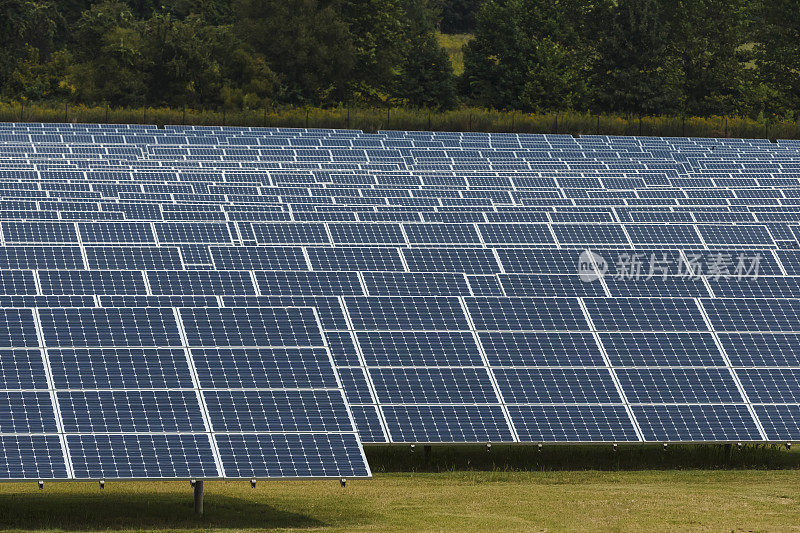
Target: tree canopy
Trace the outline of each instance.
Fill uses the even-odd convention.
[[[536,112],[586,110],[638,116],[659,114],[779,116],[796,117],[800,109],[800,0],[439,0],[0,0],[0,98],[11,100],[72,102],[90,105],[260,109],[275,105],[332,106],[404,106],[449,109],[462,105]],[[475,33],[463,51],[464,74],[455,77],[448,53],[440,46],[437,31]]]

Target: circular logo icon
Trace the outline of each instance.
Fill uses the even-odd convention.
[[[592,282],[602,277],[607,272],[608,267],[607,263],[603,257],[589,250],[584,250],[580,255],[578,259],[578,274],[580,279],[585,282]]]

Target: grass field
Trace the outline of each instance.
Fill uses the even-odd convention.
[[[187,482],[108,482],[102,492],[96,484],[50,483],[40,492],[34,483],[0,485],[0,530],[139,530],[178,531],[218,529],[234,530],[307,529],[330,531],[431,531],[442,530],[497,531],[626,530],[649,531],[783,531],[800,529],[800,472],[790,470],[648,471],[619,472],[486,472],[377,474],[372,480],[351,480],[344,489],[335,481],[293,482],[261,482],[252,490],[247,482],[205,482],[205,516],[193,516],[191,490]]]

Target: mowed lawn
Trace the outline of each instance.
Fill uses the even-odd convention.
[[[800,530],[800,470],[648,470],[620,472],[481,472],[376,474],[372,480],[350,480],[344,489],[335,481],[285,482],[261,482],[252,490],[247,482],[206,482],[206,513],[201,519],[193,515],[191,490],[187,482],[108,482],[102,492],[96,483],[47,483],[41,492],[34,483],[0,485],[0,530],[149,530],[166,531],[222,529],[235,530],[298,529],[341,531],[466,531],[587,531],[631,530],[644,531],[777,531]]]

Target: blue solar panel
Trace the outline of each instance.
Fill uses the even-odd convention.
[[[58,401],[65,432],[69,433],[172,432],[204,432],[204,422],[197,396],[194,391],[164,390],[160,391],[58,391]]]
[[[555,243],[554,238],[547,224],[478,224],[483,241],[487,243],[498,244],[536,244]]]
[[[645,441],[745,441],[762,440],[754,420],[744,405],[635,405],[631,408],[642,431]]]
[[[624,406],[583,406],[577,405],[539,406],[511,405],[509,409],[509,415],[521,440],[528,442],[614,442],[637,441],[638,438]]]
[[[447,297],[351,297],[344,300],[355,330],[380,330],[469,330],[469,325],[457,298]]]
[[[141,272],[125,270],[82,270],[62,271],[40,270],[39,273],[41,292],[46,295],[125,295],[146,294],[147,290]]]
[[[0,251],[0,269],[80,269],[84,267],[80,248],[76,247],[54,246],[1,246]]]
[[[266,389],[281,388],[336,388],[336,380],[327,351],[320,348],[195,348],[190,351],[201,387],[219,389],[242,388],[262,388]]]
[[[477,330],[587,330],[588,326],[576,299],[560,298],[511,298],[489,297],[466,298],[467,309]]]
[[[376,366],[482,366],[482,361],[480,351],[471,334],[466,332],[378,332],[369,331],[357,333],[357,338],[367,365]]]
[[[2,231],[6,242],[47,243],[73,243],[78,241],[75,224],[66,222],[2,222]]]
[[[764,429],[768,440],[777,441],[790,441],[800,439],[800,405],[755,405],[754,410]]]
[[[457,244],[480,243],[480,239],[473,225],[467,224],[404,224],[403,227],[409,243],[416,244],[449,243]]]
[[[105,247],[87,246],[85,250],[89,268],[95,270],[166,270],[183,269],[183,265],[178,248],[170,247]],[[80,250],[78,250],[79,266],[74,266],[69,268],[84,268],[80,261]],[[49,266],[40,268],[65,268],[61,266]]]
[[[252,308],[184,308],[179,311],[189,346],[206,347],[253,346],[322,346],[322,337],[310,309]]]
[[[78,228],[82,243],[152,243],[156,241],[149,223],[130,222],[119,222],[117,223],[79,223]]]
[[[260,295],[299,295],[322,296],[355,295],[364,294],[356,272],[298,272],[276,271],[260,271],[255,274]]]
[[[219,417],[231,415],[230,427],[311,422],[310,410],[268,420],[263,413],[284,387],[338,391],[334,361],[361,437],[372,442],[623,441],[638,439],[627,415],[632,409],[645,440],[760,440],[748,413],[758,412],[768,439],[785,439],[798,433],[794,369],[800,366],[797,335],[800,259],[798,254],[797,177],[788,145],[737,140],[663,139],[406,132],[363,133],[332,130],[173,127],[170,132],[113,127],[28,125],[7,126],[4,167],[0,219],[0,379],[9,394],[44,392],[51,374],[60,398],[118,395],[124,408],[136,394],[215,387]],[[248,462],[249,444],[235,438],[221,455],[219,441],[77,441],[94,433],[72,433],[66,441],[68,455],[74,450],[77,477],[93,475],[175,475],[164,458],[174,452],[177,464],[211,478],[277,471]],[[68,477],[64,454],[49,432],[42,441],[3,439],[4,452],[24,463],[22,470],[0,462],[0,473]],[[294,451],[255,454],[288,472],[309,472],[302,443],[293,438]],[[586,246],[605,260],[605,278],[588,282],[576,275]],[[337,472],[353,458],[314,436]],[[181,410],[154,400],[150,404],[155,423],[169,423]],[[259,308],[315,306],[324,337],[312,312]],[[87,402],[76,402],[72,420],[91,415]],[[331,410],[334,395],[311,394]],[[661,262],[669,266],[668,277],[649,271]],[[17,421],[27,423],[30,409],[20,408]],[[625,401],[615,396],[614,380],[625,392]],[[421,394],[399,405],[411,390]],[[125,468],[115,462],[132,456]]]
[[[369,243],[382,244],[386,244],[405,243],[406,241],[400,225],[396,224],[368,223],[343,223],[339,224],[330,224],[329,228],[333,243],[352,244],[365,244]],[[327,239],[315,242],[328,242]]]
[[[227,225],[219,223],[190,223],[166,222],[164,223],[155,223],[156,234],[159,242],[164,243],[227,243],[231,241],[231,237]]]
[[[81,348],[77,349],[48,349],[47,354],[53,378],[53,383],[57,389],[166,389],[189,388],[193,386],[185,353],[180,349],[143,348],[139,349],[125,348]],[[36,352],[37,356],[41,359],[40,353]]]
[[[405,273],[383,272],[365,272],[363,275],[365,286],[369,295],[379,296],[383,295],[418,296],[450,296],[469,295],[470,291],[463,274],[447,273]]]
[[[219,294],[240,295],[256,294],[252,279],[249,272],[235,271],[221,271],[199,270],[190,271],[176,270],[163,270],[161,271],[148,271],[146,274],[151,293],[155,295],[176,295],[180,294],[195,295],[215,295]]]
[[[592,335],[588,333],[546,332],[479,332],[479,338],[490,365],[503,366],[604,366],[602,355]]]
[[[688,299],[658,299],[654,298],[608,299],[593,298],[585,300],[587,309],[596,329],[600,331],[702,331],[708,329],[694,300]]]
[[[177,434],[165,435],[151,434],[129,435],[67,435],[67,443],[75,479],[150,478],[199,478],[219,476],[215,463],[209,437],[205,435]]]
[[[382,408],[392,442],[506,442],[512,440],[511,432],[505,420],[500,406],[487,405],[481,406],[455,405],[451,406],[383,406]]]
[[[616,370],[617,377],[628,400],[633,403],[735,403],[744,401],[728,369],[709,368],[629,368]]]
[[[61,309],[49,308],[39,310],[44,340],[47,346],[60,347],[165,347],[182,345],[175,317],[170,309],[144,308],[65,308]]]
[[[369,371],[379,402],[386,404],[429,404],[444,403],[448,404],[479,403],[498,403],[498,399],[493,389],[485,368],[458,368],[405,367],[407,368],[371,368]]]
[[[353,425],[340,391],[301,391],[293,390],[261,391],[245,390],[231,391],[217,390],[204,392],[203,396],[208,408],[212,429],[217,432],[353,432]]]
[[[800,302],[795,300],[767,299],[703,299],[702,304],[715,330],[724,331],[782,331],[791,332],[796,330],[800,319]]]
[[[0,479],[30,479],[43,480],[68,478],[64,455],[58,435],[0,435],[0,448],[3,452],[0,456]]]
[[[698,332],[676,333],[665,332],[649,333],[625,332],[627,333],[600,333],[599,337],[612,365],[617,366],[725,366],[725,362],[711,334]]]
[[[269,247],[265,246],[255,247],[217,247],[211,246],[210,253],[215,267],[220,270],[306,270],[307,266],[301,249],[286,247]]]
[[[275,244],[296,243],[301,244],[328,243],[329,239],[324,224],[300,223],[260,223],[251,225],[257,242],[265,244]]]
[[[354,434],[220,434],[215,437],[219,449],[223,467],[227,477],[249,478],[316,477],[361,477],[370,475]]]
[[[398,250],[394,248],[380,248],[374,247],[364,248],[360,247],[330,248],[320,248],[310,247],[306,249],[312,270],[335,271],[339,270],[360,271],[403,271],[403,264]]]
[[[500,368],[493,370],[499,389],[505,401],[511,403],[531,404],[592,403],[620,403],[621,399],[608,370],[604,369],[568,369],[546,368]]]
[[[454,249],[442,248],[409,248],[402,251],[409,270],[413,272],[453,272],[469,274],[492,274],[500,272],[500,268],[491,249],[475,248]],[[399,268],[389,270],[402,270],[402,264]],[[360,270],[376,270],[364,268]]]

